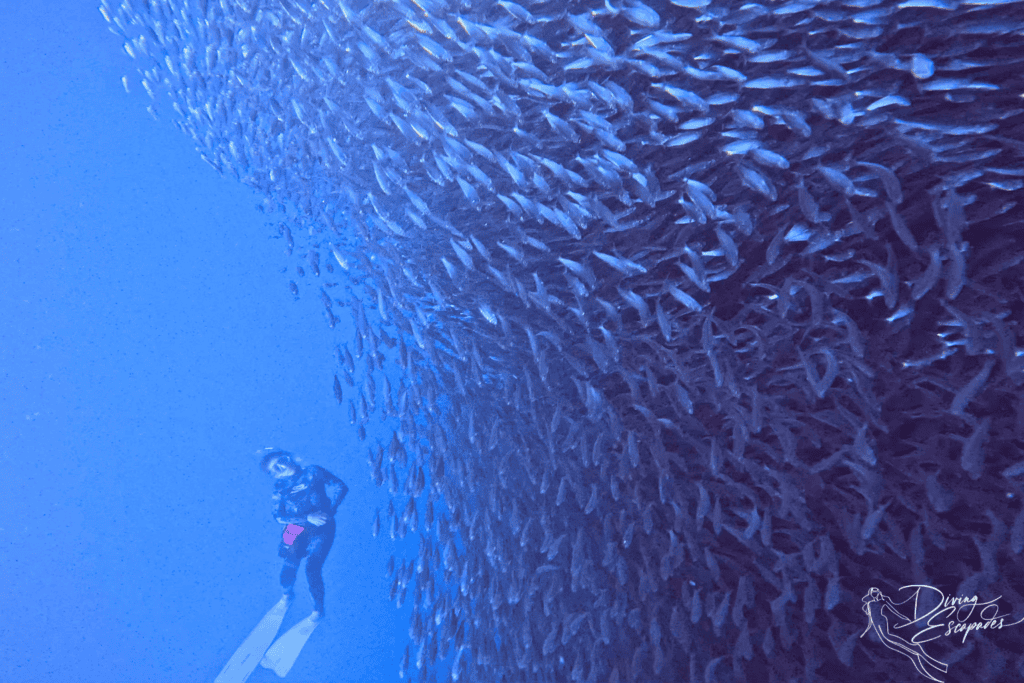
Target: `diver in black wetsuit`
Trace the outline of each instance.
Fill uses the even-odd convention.
[[[302,468],[288,451],[274,450],[262,456],[260,467],[276,479],[273,499],[275,520],[286,526],[278,553],[284,560],[280,581],[285,597],[290,600],[294,597],[293,587],[300,562],[305,556],[307,581],[314,601],[313,619],[318,620],[324,615],[324,587],[321,569],[335,537],[334,515],[338,506],[348,493],[348,487],[344,482],[323,468],[315,465]]]

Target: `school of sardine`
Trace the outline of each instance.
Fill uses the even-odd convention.
[[[1023,617],[1024,345],[1024,2],[1012,0],[793,0],[773,2],[595,0],[471,2],[464,0],[104,0],[101,11],[139,67],[124,87],[143,87],[214,168],[260,191],[295,259],[290,291],[320,297],[330,326],[347,306],[358,334],[340,345],[332,390],[363,438],[385,421],[391,439],[367,444],[370,476],[391,493],[391,505],[373,519],[373,534],[420,535],[419,555],[389,565],[394,601],[412,600],[411,642],[395,674],[418,680],[517,681],[914,681],[912,663],[866,637],[861,599],[871,586],[935,585],[951,595],[999,598],[1014,620]],[[940,641],[949,680],[1019,680],[1024,673],[1022,630],[1006,628]]]

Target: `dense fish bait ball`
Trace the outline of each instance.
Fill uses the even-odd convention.
[[[984,600],[1002,596],[1003,611],[1020,618],[1024,515],[1020,500],[1024,461],[1024,354],[1021,343],[1024,3],[946,0],[743,3],[697,1],[556,2],[127,0],[100,8],[134,59],[153,107],[193,137],[206,162],[262,192],[266,208],[284,210],[281,232],[296,259],[292,293],[316,291],[333,327],[336,305],[351,307],[359,334],[339,348],[333,391],[361,432],[380,418],[394,429],[390,442],[368,444],[371,477],[393,496],[372,532],[422,537],[417,558],[389,565],[392,600],[412,600],[412,638],[400,674],[417,680],[528,681],[904,681],[917,675],[909,661],[865,637],[861,598],[919,582]],[[1023,674],[1021,630],[1007,629],[934,642],[934,655],[951,664],[944,680],[1015,680]],[[381,369],[397,362],[400,378]]]

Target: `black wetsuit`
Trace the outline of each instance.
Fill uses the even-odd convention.
[[[334,514],[338,506],[347,494],[348,488],[343,481],[319,466],[309,465],[290,477],[276,480],[273,497],[274,517],[280,524],[295,524],[304,528],[291,545],[281,542],[278,553],[285,561],[279,581],[286,592],[290,592],[294,584],[300,562],[305,556],[307,581],[314,600],[314,609],[323,614],[324,609],[324,586],[321,572],[323,564],[334,540],[335,530]],[[320,527],[307,521],[307,516],[314,513],[323,513],[329,520]]]

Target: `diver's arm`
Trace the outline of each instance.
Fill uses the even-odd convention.
[[[322,470],[325,480],[325,490],[330,500],[331,505],[330,509],[331,515],[335,514],[337,508],[347,495],[349,489],[343,481],[326,470]]]
[[[309,523],[308,515],[305,517],[279,517],[275,516],[275,519],[278,523],[287,525],[288,524],[293,524],[301,526],[305,525]]]
[[[308,523],[307,516],[297,517],[299,516],[285,516],[285,504],[280,493],[275,493],[272,498],[276,506],[273,515],[275,520],[281,524],[290,524],[303,525]]]
[[[281,524],[289,524],[304,525],[308,523],[308,516],[298,517],[287,517],[280,514],[275,514],[274,517],[277,522]]]

